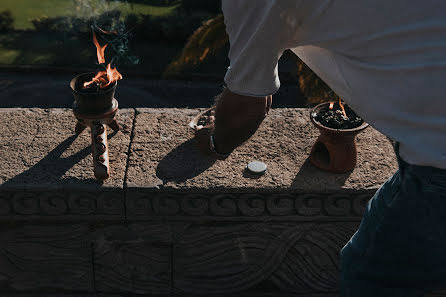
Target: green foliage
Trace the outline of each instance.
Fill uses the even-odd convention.
[[[106,62],[112,62],[112,67],[123,62],[134,64],[138,64],[138,58],[134,56],[129,56],[128,34],[125,30],[125,26],[121,19],[121,12],[116,9],[111,11],[107,11],[96,17],[84,18],[63,17],[45,18],[33,19],[33,24],[39,33],[50,33],[54,35],[64,36],[64,39],[75,36],[90,40],[91,42],[91,30],[95,32],[97,38],[101,44],[107,44],[107,55],[112,58]]]
[[[181,3],[180,8],[187,12],[205,11],[210,13],[214,15],[221,13],[221,0],[181,0]]]
[[[190,35],[207,20],[210,16],[209,14],[201,13],[197,13],[187,14],[183,12],[176,12],[170,15],[162,17],[155,17],[148,15],[134,14],[130,14],[126,17],[125,22],[127,28],[138,39],[143,39],[173,42],[185,42]]]
[[[0,34],[0,64],[17,65],[47,65],[61,67],[80,67],[84,69],[91,69],[93,72],[97,66],[96,50],[91,38],[91,31],[82,36],[65,36],[64,34],[56,33],[51,34],[28,31],[18,31],[5,34]],[[125,77],[128,71],[134,72],[147,73],[162,73],[172,59],[181,49],[181,44],[175,44],[152,41],[146,41],[142,40],[137,42],[137,45],[129,45],[131,49],[131,54],[140,57],[140,63],[136,65],[131,65],[125,61],[118,63],[118,69]],[[112,49],[107,46],[106,55],[106,61],[111,61],[114,55]]]
[[[126,0],[126,2],[131,3],[145,4],[149,5],[158,6],[170,6],[178,3],[179,0]]]
[[[178,12],[167,16],[159,17],[155,17],[150,15],[134,14],[130,14],[125,17],[122,23],[128,32],[138,39],[163,41],[174,42],[185,42],[192,33],[205,21],[211,16],[205,13],[197,13],[187,14],[183,12]],[[32,19],[32,23],[36,31],[43,32],[51,32],[68,33],[74,35],[89,32],[91,26],[95,24],[103,29],[115,27],[118,22],[121,22],[121,12],[118,10],[107,11],[96,17],[84,18],[64,16],[65,17],[42,17]]]
[[[13,16],[11,11],[7,10],[0,12],[0,32],[5,32],[13,30],[14,20]]]
[[[221,14],[206,22],[199,28],[192,35],[178,57],[170,63],[164,75],[166,77],[180,73],[185,69],[192,65],[200,64],[221,49],[229,44],[229,39],[226,33],[224,22],[224,16]]]
[[[200,28],[198,28],[190,38],[178,57],[171,62],[164,74],[165,77],[174,76],[187,70],[196,65],[204,63],[208,59],[216,54],[219,50],[228,46],[229,42],[228,37],[225,30],[224,19],[223,15],[219,15],[204,23]],[[318,77],[307,65],[297,58],[297,62],[294,73],[294,76],[299,85],[301,91],[308,100],[307,102],[311,105],[322,102],[339,100],[338,97],[323,80]]]
[[[46,16],[41,17],[32,19],[31,21],[36,31],[49,33],[54,32],[69,32],[73,30],[80,31],[82,27],[76,27],[72,25],[77,22],[80,26],[84,22],[66,17],[56,17],[50,18]]]
[[[335,101],[339,100],[339,96],[316,74],[305,64],[302,60],[298,59],[295,75],[298,81],[300,89],[303,95],[307,98],[307,102],[311,105],[318,104],[324,102],[331,101]]]
[[[113,22],[123,21],[127,32],[133,35],[132,41],[139,42],[134,48],[141,51],[138,55],[153,65],[139,65],[160,72],[178,49],[182,42],[188,41],[181,52],[168,66],[165,75],[180,73],[210,61],[217,56],[227,56],[225,51],[229,45],[225,29],[223,15],[217,15],[221,9],[221,0],[127,0],[128,3],[100,0],[0,0],[0,9],[8,10],[0,13],[0,32],[14,29],[14,24],[21,28],[28,28],[27,19],[31,19],[32,25],[37,32],[23,38],[19,38],[9,41],[2,39],[0,45],[0,61],[14,61],[10,63],[34,63],[36,51],[43,44],[48,44],[47,48],[40,53],[39,63],[62,65],[66,63],[75,65],[81,62],[67,60],[66,52],[78,52],[87,49],[82,55],[67,55],[70,59],[74,57],[85,59],[86,55],[95,61],[94,51],[90,50],[91,42],[91,26],[95,24],[102,27],[113,27]],[[338,96],[307,66],[299,59],[295,69],[295,76],[302,92],[311,104],[337,100]],[[17,43],[35,39],[39,39],[23,46],[23,48],[18,48]],[[15,21],[12,14],[11,9],[17,18]],[[88,44],[80,44],[80,40],[84,41]],[[69,45],[63,47],[59,42]],[[1,38],[10,38],[6,35]],[[82,65],[91,65],[89,62]],[[46,42],[51,40],[54,44]],[[44,12],[47,16],[41,16]]]
[[[121,14],[120,10],[114,9],[116,10],[107,11],[98,16],[86,18],[78,17],[63,16],[57,17],[49,17],[45,16],[37,18],[32,19],[31,21],[36,31],[50,33],[69,33],[75,35],[82,33],[86,33],[90,32],[93,25],[96,25],[106,30],[110,30],[110,28],[114,27],[120,22]]]
[[[137,13],[155,16],[165,16],[174,12],[179,5],[179,0],[172,1],[168,0],[125,0],[116,1],[112,0],[108,1],[104,0],[0,0],[0,11],[6,10],[10,10],[15,18],[14,29],[33,29],[34,27],[30,20],[45,17],[52,18],[63,16],[77,18],[88,18],[99,15],[107,11],[116,9],[121,11],[123,16],[133,13]]]

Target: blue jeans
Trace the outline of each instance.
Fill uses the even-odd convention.
[[[400,169],[380,188],[369,202],[359,229],[341,251],[341,273],[340,277],[342,297],[417,297],[436,288],[446,288],[446,170],[431,167],[417,166],[406,163],[397,154]]]

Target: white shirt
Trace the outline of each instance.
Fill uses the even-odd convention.
[[[277,68],[278,61],[284,50],[291,49],[365,120],[372,126],[394,140],[400,142],[400,155],[408,163],[446,169],[446,0],[228,0],[223,0],[222,4],[227,32],[230,40],[230,66],[225,77],[225,82],[231,91],[241,94],[255,96],[271,95],[277,91],[280,85]]]

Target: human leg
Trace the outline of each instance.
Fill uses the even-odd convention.
[[[398,297],[408,297],[421,296],[430,289],[446,285],[446,217],[446,170],[435,168],[410,165],[399,159],[399,171],[385,183],[369,202],[359,229],[341,251],[341,297],[348,297],[387,296]]]

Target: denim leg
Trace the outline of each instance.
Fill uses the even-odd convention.
[[[379,255],[374,255],[375,250],[377,233],[378,229],[389,210],[388,206],[395,197],[398,192],[400,181],[400,173],[398,171],[380,188],[369,202],[366,209],[363,219],[357,231],[341,251],[341,297],[391,297],[408,297],[423,296],[414,291],[406,288],[388,287],[382,283],[389,281],[381,277],[382,273],[392,266],[391,262],[382,264],[382,267],[377,267],[373,263]],[[389,246],[392,243],[388,242]]]
[[[383,185],[369,202],[359,229],[341,251],[341,297],[347,297],[407,297],[424,296],[424,292],[432,288],[446,286],[446,170],[408,165],[400,160],[400,170]]]

